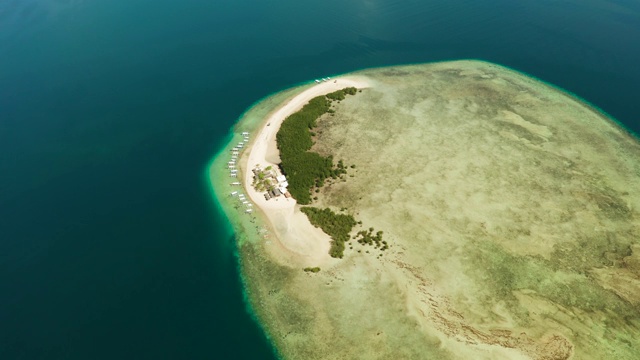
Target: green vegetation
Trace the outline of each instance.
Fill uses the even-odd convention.
[[[280,153],[282,170],[288,179],[289,185],[288,189],[292,196],[302,205],[310,204],[312,200],[318,200],[317,196],[312,197],[313,189],[317,194],[328,178],[346,180],[343,175],[347,173],[348,166],[340,159],[334,167],[333,156],[324,157],[314,152],[309,151],[313,145],[312,137],[316,135],[312,130],[317,126],[316,121],[323,114],[336,112],[330,108],[332,101],[341,101],[348,95],[353,95],[357,93],[357,88],[350,87],[322,96],[315,97],[299,111],[291,115],[284,120],[276,136],[277,143]],[[321,209],[310,207],[304,207],[300,209],[305,213],[313,225],[320,228],[333,239],[330,254],[333,258],[342,258],[344,254],[345,242],[349,240],[349,233],[357,223],[351,215],[337,214],[327,208]],[[361,238],[359,242],[363,244],[373,244],[382,250],[388,249],[388,245],[382,239],[382,234],[380,230],[374,237],[372,228],[369,232],[362,231],[358,233]],[[355,169],[355,164],[350,166]]]
[[[339,101],[345,99],[346,95],[355,95],[357,92],[357,88],[353,87],[349,87],[334,92],[326,95],[327,98],[331,100],[335,100]]]
[[[257,191],[270,191],[276,188],[268,174],[272,177],[274,175],[270,171],[266,171],[271,169],[270,165],[265,171],[261,171],[254,178],[252,185]]]
[[[303,269],[305,272],[309,272],[316,273],[320,271],[321,270],[320,267],[307,267]]]
[[[320,228],[333,239],[330,251],[330,255],[335,258],[342,258],[344,254],[345,242],[349,240],[349,233],[356,224],[356,222],[353,216],[344,214],[337,214],[327,208],[323,209],[320,209],[312,207],[302,207],[301,211],[307,215],[312,225]]]
[[[314,152],[309,151],[313,144],[311,130],[316,127],[316,120],[322,115],[329,112],[332,100],[344,99],[347,94],[353,94],[357,93],[357,88],[346,88],[326,95],[315,97],[300,110],[286,118],[283,122],[276,136],[277,144],[280,154],[282,170],[288,179],[289,185],[288,189],[292,196],[301,204],[308,204],[312,202],[310,191],[314,186],[319,188],[324,185],[324,181],[330,177],[335,179],[346,172],[346,167],[340,162],[338,167],[334,167],[332,156],[324,157]]]
[[[382,240],[383,231],[378,231],[374,236],[373,234],[374,228],[369,228],[369,230],[363,230],[358,232],[354,238],[357,239],[357,242],[363,245],[374,245],[375,248],[379,248],[383,251],[388,249],[389,247],[386,241]]]

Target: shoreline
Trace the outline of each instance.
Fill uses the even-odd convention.
[[[300,255],[283,245],[277,235],[277,231],[266,210],[255,205],[251,218],[236,209],[228,192],[242,189],[248,193],[255,193],[249,180],[248,187],[242,179],[247,169],[248,154],[253,150],[257,137],[266,127],[269,122],[277,113],[296,99],[304,102],[282,116],[278,124],[278,128],[286,117],[306,104],[311,98],[350,86],[368,87],[367,83],[361,80],[362,76],[347,75],[343,77],[332,79],[337,81],[335,89],[326,87],[329,83],[314,84],[310,82],[295,85],[290,88],[279,91],[259,99],[244,111],[230,130],[224,145],[215,154],[207,166],[205,173],[207,186],[213,199],[213,206],[229,220],[229,231],[235,238],[233,256],[237,262],[240,280],[243,285],[243,296],[247,312],[261,329],[271,345],[275,357],[279,359],[283,356],[278,345],[279,341],[273,335],[264,319],[268,317],[256,303],[262,296],[259,291],[246,276],[245,269],[247,259],[243,259],[241,250],[250,248],[242,245],[249,243],[260,246],[264,252],[263,256],[268,256],[273,263],[293,269],[292,265],[300,262]],[[244,184],[240,187],[230,185],[231,178],[219,175],[228,159],[227,155],[235,143],[244,138],[240,134],[245,131],[252,133],[238,160],[239,180]],[[297,210],[314,232],[318,232],[326,244],[326,250],[322,254],[328,260],[332,260],[328,254],[330,237],[311,225],[305,215]],[[312,95],[307,99],[300,98],[301,94]],[[294,203],[290,210],[295,208],[295,201],[291,199]],[[353,81],[345,84],[344,80]],[[274,134],[274,147],[276,130]]]
[[[239,171],[243,189],[266,221],[273,234],[280,251],[276,251],[272,247],[272,254],[281,259],[286,256],[289,266],[292,262],[302,266],[317,266],[332,260],[329,254],[331,238],[320,229],[313,226],[304,214],[300,212],[295,199],[282,197],[266,200],[263,195],[255,190],[252,185],[252,169],[258,166],[265,167],[270,166],[277,168],[279,153],[276,142],[276,135],[283,121],[290,115],[298,111],[312,99],[319,96],[351,86],[359,88],[369,87],[369,83],[361,76],[345,76],[316,84],[284,102],[267,116],[259,127],[256,135],[252,136],[248,146],[244,150],[239,162]]]

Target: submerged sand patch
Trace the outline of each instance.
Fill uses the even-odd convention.
[[[356,166],[345,182],[336,182],[323,188],[315,207],[346,208],[367,228],[371,226],[383,231],[392,248],[384,252],[351,241],[343,260],[321,261],[321,272],[314,274],[304,272],[295,254],[307,251],[296,238],[305,238],[305,231],[293,237],[245,243],[240,249],[251,302],[283,357],[294,359],[635,359],[640,345],[640,267],[638,262],[640,231],[640,147],[637,141],[601,114],[567,94],[514,71],[481,61],[456,62],[375,69],[357,73],[370,86],[335,106],[336,114],[321,117],[314,150]]]

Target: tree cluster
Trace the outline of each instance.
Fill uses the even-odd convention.
[[[311,207],[302,207],[301,211],[305,213],[309,219],[312,225],[320,228],[332,238],[332,242],[330,252],[330,256],[337,258],[342,258],[344,254],[345,244],[349,239],[349,234],[354,226],[357,224],[353,216],[346,214],[337,214],[327,208],[322,209]]]
[[[363,245],[374,245],[375,248],[379,248],[383,251],[388,249],[389,247],[386,241],[382,240],[383,231],[378,231],[375,235],[373,234],[374,228],[369,228],[369,230],[363,230],[358,232],[354,238],[359,243]]]
[[[345,99],[346,95],[355,95],[357,92],[357,88],[353,87],[349,87],[334,92],[326,95],[327,98],[331,100],[335,100],[339,101]]]
[[[313,187],[321,187],[328,177],[336,178],[347,171],[343,164],[339,168],[334,167],[332,156],[324,157],[314,152],[309,151],[313,145],[312,134],[311,130],[316,127],[316,121],[320,116],[329,111],[332,99],[344,98],[345,94],[353,94],[357,93],[357,88],[346,88],[324,96],[315,97],[300,110],[286,118],[283,122],[276,136],[277,145],[280,153],[282,171],[287,177],[289,185],[288,189],[292,196],[301,204],[310,204],[312,199],[310,192]]]

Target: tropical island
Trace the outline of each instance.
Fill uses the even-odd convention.
[[[235,131],[254,135],[236,152],[241,182],[218,175],[227,159],[221,155],[210,166],[216,196],[236,228],[241,265],[250,303],[283,359],[636,359],[640,341],[640,148],[638,140],[596,109],[565,92],[507,68],[476,60],[366,70],[279,93],[258,103],[243,116]],[[236,211],[239,186],[259,211],[248,213]]]

